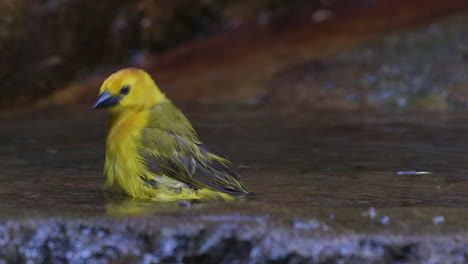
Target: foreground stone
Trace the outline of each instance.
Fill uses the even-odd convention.
[[[244,216],[207,216],[183,220],[170,217],[158,217],[112,219],[108,218],[55,218],[15,221],[7,221],[0,224],[0,256],[4,263],[191,263],[219,264],[226,263],[403,263],[465,263],[468,252],[468,236],[462,234],[454,235],[435,235],[391,233],[385,234],[371,234],[364,232],[338,231],[315,220],[310,225],[279,223],[273,219]]]

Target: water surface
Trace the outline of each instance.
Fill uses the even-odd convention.
[[[2,117],[0,135],[0,207],[3,211],[20,209],[23,215],[38,211],[54,211],[62,213],[98,215],[121,208],[131,213],[134,207],[143,207],[162,212],[180,213],[185,208],[200,208],[201,212],[224,210],[231,213],[254,212],[266,212],[296,215],[315,211],[321,208],[356,208],[364,212],[368,207],[383,208],[397,208],[406,207],[417,208],[434,207],[443,208],[464,207],[468,205],[468,182],[466,176],[468,168],[468,121],[465,113],[420,113],[310,112],[274,114],[255,111],[189,112],[189,116],[204,142],[231,158],[236,164],[235,168],[253,194],[245,199],[232,203],[215,203],[187,205],[176,203],[157,204],[125,200],[104,194],[102,190],[103,180],[102,171],[105,149],[106,114],[85,109],[63,110],[53,109]],[[422,171],[431,173],[418,175],[398,175],[399,171]]]

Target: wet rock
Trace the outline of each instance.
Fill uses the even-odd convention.
[[[324,235],[319,232],[308,231],[301,234],[283,228],[277,224],[231,223],[181,222],[169,224],[175,219],[163,217],[157,221],[146,218],[133,218],[114,220],[102,218],[88,219],[69,219],[65,218],[1,222],[0,227],[10,235],[1,243],[0,258],[6,263],[178,263],[205,263],[209,264],[240,263],[368,263],[385,262],[436,263],[442,259],[447,262],[459,263],[466,260],[463,254],[468,254],[466,239],[447,236],[436,236],[429,238],[422,236],[405,237],[397,235],[347,234]]]
[[[272,104],[290,104],[290,100],[295,101],[305,107],[328,108],[355,108],[363,106],[385,106],[393,108],[407,108],[441,110],[464,105],[466,89],[468,66],[462,55],[468,32],[462,25],[466,24],[468,20],[468,14],[461,15],[434,23],[420,30],[402,33],[393,33],[380,39],[374,40],[354,50],[345,51],[333,56],[301,63],[286,69],[277,75],[270,84],[272,94],[268,94]]]

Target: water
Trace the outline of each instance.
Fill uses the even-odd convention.
[[[233,160],[246,185],[253,194],[243,200],[232,203],[196,203],[192,204],[174,203],[157,204],[131,200],[104,194],[102,190],[106,119],[105,113],[86,109],[64,110],[52,109],[2,117],[0,135],[0,207],[4,213],[19,209],[24,216],[39,211],[51,211],[67,214],[102,215],[112,213],[128,214],[152,212],[183,213],[186,208],[191,208],[201,214],[221,212],[228,214],[240,214],[250,212],[287,215],[302,215],[319,210],[325,217],[339,209],[358,208],[359,215],[371,207],[380,210],[395,208],[445,208],[464,207],[468,205],[467,161],[468,157],[468,121],[465,113],[420,113],[308,112],[283,114],[249,111],[227,111],[208,114],[203,112],[191,112],[190,116],[203,141]],[[399,171],[425,171],[431,174],[409,175],[398,175]]]

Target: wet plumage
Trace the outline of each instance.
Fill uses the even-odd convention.
[[[140,69],[129,68],[118,71],[105,80],[100,90],[100,95],[94,107],[99,108],[104,107],[109,109],[110,115],[109,129],[106,148],[106,159],[104,169],[106,177],[106,187],[116,191],[120,191],[137,198],[148,198],[158,200],[198,199],[214,199],[219,198],[227,200],[231,199],[235,196],[244,195],[248,193],[238,176],[229,169],[229,160],[212,150],[201,142],[189,121],[185,117],[160,90],[148,74]]]

